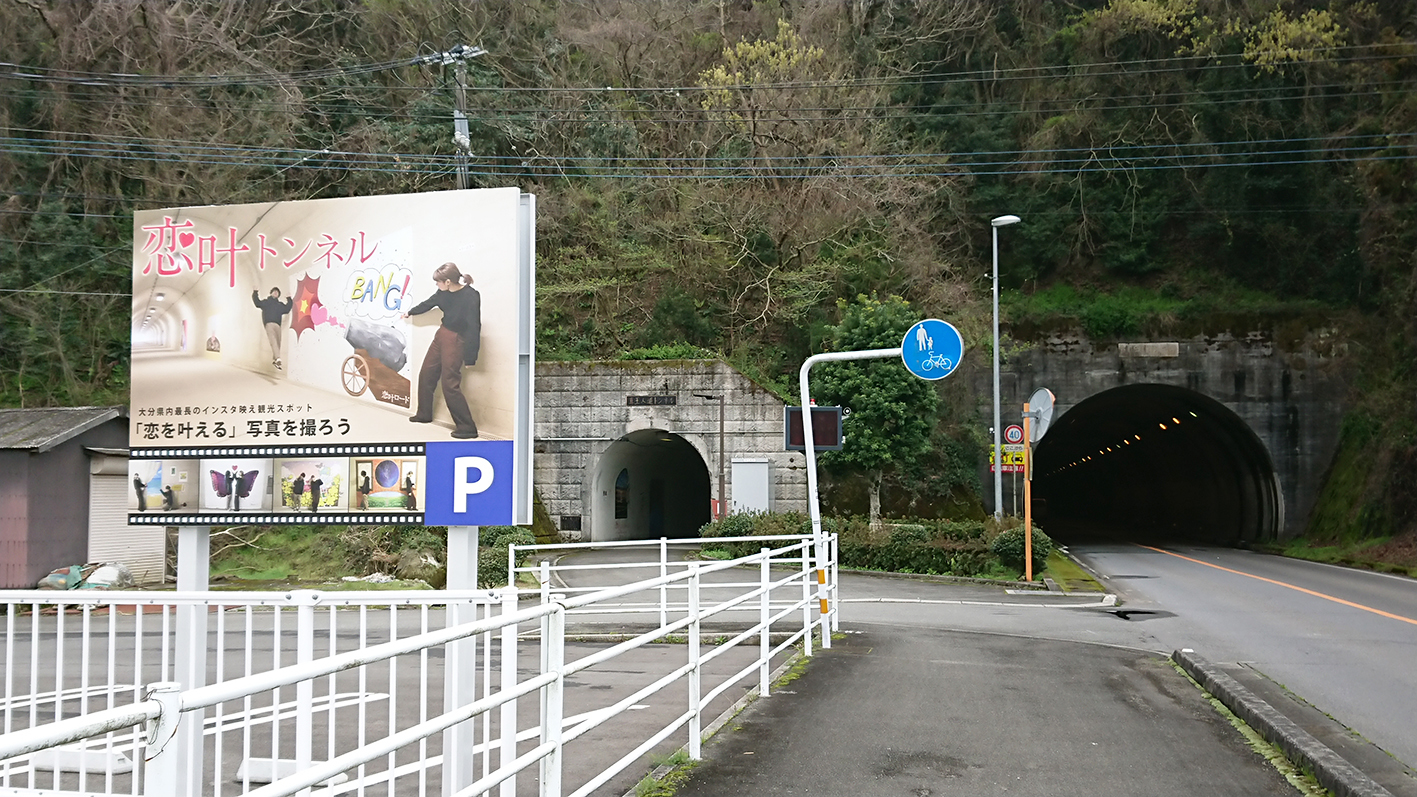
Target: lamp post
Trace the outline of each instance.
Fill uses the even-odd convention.
[[[725,429],[725,410],[726,398],[724,394],[714,395],[694,393],[695,397],[719,402],[719,431],[718,454],[718,505],[715,519],[726,517],[726,493],[724,463]]]
[[[1003,512],[1002,489],[1002,461],[1001,438],[999,329],[998,235],[1000,227],[1017,223],[1022,219],[1014,215],[1004,215],[991,219],[993,264],[992,279],[993,331],[993,427],[994,515],[996,520],[1001,520]]]

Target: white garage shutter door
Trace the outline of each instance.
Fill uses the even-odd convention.
[[[131,484],[125,475],[92,474],[90,478],[89,563],[118,562],[127,565],[138,583],[160,582],[163,574],[165,530],[163,526],[145,527],[127,525],[127,497]]]

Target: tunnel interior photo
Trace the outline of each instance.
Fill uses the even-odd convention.
[[[1120,387],[1092,396],[1058,416],[1034,449],[1033,494],[1043,528],[1060,542],[1102,536],[1138,541],[1185,540],[1230,545],[1275,539],[1282,524],[1283,501],[1270,455],[1251,429],[1234,412],[1202,394],[1174,386],[1141,384]]]

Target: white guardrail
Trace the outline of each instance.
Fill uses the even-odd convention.
[[[689,757],[699,759],[704,709],[752,688],[766,697],[771,663],[800,642],[810,656],[813,630],[830,625],[818,614],[808,538],[775,538],[758,553],[732,561],[665,563],[659,576],[609,587],[449,592],[289,593],[0,592],[5,609],[0,794],[253,795],[516,795],[518,774],[537,763],[537,794],[588,796],[677,733],[686,731]],[[616,644],[567,643],[567,614],[657,611],[652,628]],[[623,665],[600,666],[666,638],[685,642],[682,663],[663,665],[627,685]],[[655,730],[634,732],[651,712],[629,716],[659,695],[657,705],[677,705]],[[573,690],[574,715],[567,712],[568,678],[579,684],[614,678],[615,684]],[[683,596],[645,609],[632,599],[638,593]],[[574,785],[562,786],[566,756],[574,757]],[[720,644],[704,650],[706,621]],[[519,598],[539,594],[538,603],[520,609]]]
[[[604,588],[607,577],[621,583],[679,572],[705,560],[686,559],[686,552],[696,552],[708,540],[700,538],[660,538],[656,540],[635,540],[588,543],[509,545],[508,583],[516,583],[520,577],[533,576],[540,582],[543,601],[551,590],[568,595],[588,594]],[[687,608],[686,583],[660,582],[653,595],[648,589],[639,590],[640,601],[602,602],[573,610],[573,614],[656,614],[659,625],[665,625],[671,617],[682,616]],[[827,599],[832,608],[838,603],[838,537],[825,534],[828,566],[825,573],[817,573],[819,599]],[[811,540],[810,536],[778,535],[770,536],[716,538],[711,542],[739,545],[754,544],[769,547]],[[774,566],[807,569],[815,567],[814,551],[807,544],[788,553],[775,553]],[[723,590],[740,590],[758,586],[754,581],[734,581],[731,577],[716,580],[711,586]],[[585,561],[587,552],[619,554],[608,561]],[[838,630],[839,614],[831,610],[831,630]],[[829,633],[822,640],[824,646],[830,647]],[[726,576],[740,571],[723,571]]]

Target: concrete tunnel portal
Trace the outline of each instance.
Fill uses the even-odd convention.
[[[1057,418],[1035,449],[1033,495],[1044,516],[1039,525],[1060,541],[1099,533],[1135,541],[1175,538],[1229,545],[1276,539],[1283,524],[1283,498],[1269,451],[1239,416],[1215,400],[1189,389],[1159,384],[1135,384],[1110,389],[1086,399]]]
[[[701,527],[711,519],[711,493],[709,472],[701,453],[685,437],[659,429],[641,429],[615,440],[598,459],[592,478],[592,525],[590,541],[600,541],[697,537]]]

